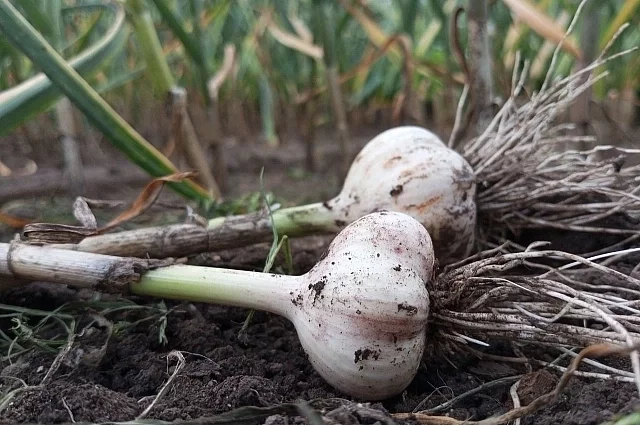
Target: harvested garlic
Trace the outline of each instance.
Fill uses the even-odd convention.
[[[303,277],[305,283],[293,293],[291,314],[301,342],[313,366],[327,382],[345,392],[363,399],[378,400],[400,393],[413,379],[422,358],[429,305],[426,283],[433,279],[435,259],[431,240],[426,229],[408,215],[392,212],[380,212],[362,217],[345,228],[332,243],[325,258]]]
[[[324,204],[333,211],[339,220],[350,222],[370,212],[384,209],[406,213],[421,222],[427,229],[433,241],[435,254],[441,263],[447,263],[464,258],[470,254],[475,242],[476,216],[476,183],[473,169],[459,153],[446,147],[436,135],[421,127],[407,126],[385,131],[374,138],[364,147],[354,160],[339,195]]]
[[[425,129],[413,126],[404,126],[385,131],[370,141],[355,158],[339,194],[331,200],[272,211],[273,223],[279,234],[294,237],[324,233],[337,233],[348,224],[368,213],[385,210],[408,214],[424,225],[431,235],[436,256],[442,265],[461,260],[470,254],[475,244],[476,216],[476,184],[474,171],[461,155],[447,147],[436,135]],[[260,213],[242,216],[220,217],[210,220],[206,231],[200,227],[182,225],[141,229],[89,237],[66,248],[87,252],[105,253],[119,256],[158,257],[178,256],[257,243],[273,238],[271,217],[264,217]]]
[[[447,264],[463,259],[471,253],[474,247],[477,215],[476,206],[476,183],[473,169],[459,153],[446,147],[436,135],[421,127],[407,126],[390,129],[380,134],[367,143],[354,160],[346,177],[342,189],[338,195],[328,201],[278,210],[273,213],[273,223],[280,234],[286,234],[292,237],[324,232],[337,232],[356,219],[372,212],[385,210],[404,213],[413,217],[425,226],[432,238],[435,254],[441,264]],[[214,228],[225,223],[225,217],[210,220],[209,226]]]
[[[347,226],[335,237],[326,254],[308,273],[300,276],[290,276],[203,267],[180,265],[150,271],[130,289],[136,294],[237,306],[272,312],[286,317],[294,324],[302,346],[311,364],[328,383],[342,392],[363,400],[381,400],[398,394],[404,390],[416,374],[424,351],[429,304],[426,284],[434,277],[435,263],[431,238],[424,226],[406,214],[394,212],[376,212],[359,218]]]

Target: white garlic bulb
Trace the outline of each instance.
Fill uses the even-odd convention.
[[[441,263],[449,263],[470,255],[475,242],[476,216],[476,183],[473,169],[460,154],[449,148],[433,133],[423,128],[412,126],[403,126],[384,131],[367,143],[354,160],[339,195],[324,204],[337,220],[347,223],[373,211],[386,210],[402,212],[415,218],[426,227],[433,241],[436,256]]]
[[[347,394],[366,400],[381,400],[397,394],[404,390],[416,374],[424,349],[429,302],[426,284],[433,278],[435,261],[431,240],[427,231],[420,223],[405,214],[390,212],[380,212],[362,217],[345,228],[331,244],[326,255],[313,269],[303,276],[304,284],[292,293],[292,302],[288,315],[295,325],[301,342],[313,366],[328,383]]]

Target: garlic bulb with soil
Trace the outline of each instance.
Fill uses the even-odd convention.
[[[130,289],[137,294],[238,306],[273,312],[288,318],[294,324],[302,346],[315,370],[333,387],[356,398],[367,400],[381,400],[398,394],[406,388],[417,372],[424,350],[429,303],[426,285],[434,277],[435,261],[431,239],[425,228],[409,215],[395,212],[376,212],[360,218],[344,228],[331,243],[325,256],[305,275],[291,276],[191,266],[173,266],[149,272]]]
[[[410,215],[425,226],[432,239],[436,256],[442,265],[465,258],[472,250],[475,242],[476,214],[476,182],[473,169],[459,153],[446,147],[436,135],[423,128],[412,126],[403,126],[384,131],[367,143],[354,160],[339,194],[329,201],[279,210],[273,213],[274,224],[280,233],[295,236],[321,232],[337,232],[356,219],[372,212],[384,210],[401,212]],[[209,221],[210,228],[225,224],[225,217]]]
[[[327,382],[345,392],[361,398],[373,400],[383,399],[401,392],[413,379],[421,360],[425,343],[429,301],[426,285],[434,276],[435,261],[431,240],[426,230],[417,221],[402,213],[382,212],[364,216],[345,228],[331,244],[325,257],[304,276],[305,284],[291,294],[292,298],[289,315],[296,326],[300,340],[314,367]]]
[[[175,265],[165,266],[172,261],[125,258],[17,243],[0,243],[0,291],[8,281],[37,280],[88,288],[265,310],[281,315],[292,321],[312,366],[334,387],[357,398],[368,400],[381,400],[401,393],[414,377],[423,355],[428,317],[430,326],[429,343],[446,353],[469,349],[469,344],[486,344],[494,340],[528,343],[541,346],[582,347],[602,343],[636,344],[640,335],[617,316],[604,311],[602,293],[610,294],[620,304],[638,300],[638,279],[578,256],[557,251],[528,251],[480,256],[434,277],[435,261],[430,237],[424,226],[408,215],[395,212],[376,212],[358,219],[337,235],[323,258],[307,273],[301,276],[288,276],[206,267]],[[537,259],[569,260],[568,266],[532,275],[517,273],[517,267]],[[564,315],[569,321],[548,323],[559,315]],[[576,305],[577,310],[566,310],[567,303]],[[634,375],[640,375],[640,366],[634,366]],[[626,256],[630,249],[618,252]],[[580,262],[584,267],[573,269]],[[542,320],[530,320],[534,315]]]
[[[5,277],[46,281],[97,290],[120,291],[164,298],[242,307],[272,312],[288,318],[295,326],[301,343],[311,364],[326,381],[340,391],[360,399],[379,400],[399,394],[410,383],[418,369],[424,350],[429,304],[427,286],[435,276],[435,260],[431,238],[424,226],[406,214],[394,212],[376,212],[357,219],[337,234],[322,259],[306,275],[292,276],[188,265],[166,265],[162,261],[119,257],[23,244],[0,244],[0,290]]]

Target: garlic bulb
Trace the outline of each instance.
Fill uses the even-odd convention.
[[[332,243],[325,258],[303,277],[305,283],[293,292],[290,315],[311,363],[321,376],[334,387],[362,399],[375,400],[386,398],[402,392],[415,376],[423,353],[429,304],[428,294],[425,284],[433,278],[435,260],[429,234],[417,221],[402,213],[382,212],[364,216],[345,228]]]
[[[460,154],[449,148],[434,134],[426,129],[414,126],[401,126],[383,132],[368,142],[354,160],[346,177],[341,192],[335,197],[328,201],[278,210],[273,213],[273,222],[279,233],[293,237],[325,232],[337,232],[356,219],[372,212],[386,210],[408,214],[424,225],[432,238],[435,254],[441,264],[446,264],[463,259],[471,253],[475,245],[476,217],[476,183],[473,169]],[[225,224],[227,218],[217,218],[209,221],[209,227],[214,229]]]
[[[460,154],[446,147],[436,135],[421,127],[405,126],[385,131],[374,138],[364,147],[354,160],[339,195],[324,204],[334,212],[337,219],[348,223],[368,213],[384,209],[406,213],[418,220],[426,227],[433,241],[436,256],[443,264],[464,258],[472,251],[475,241],[476,215],[476,183],[473,169]]]
[[[416,220],[405,214],[394,212],[376,212],[357,219],[338,234],[331,243],[325,256],[305,275],[291,276],[204,267],[177,265],[147,272],[140,282],[131,286],[131,291],[136,294],[237,306],[273,312],[291,320],[311,364],[328,383],[344,393],[365,400],[381,400],[395,395],[404,390],[416,374],[424,349],[429,303],[426,285],[434,276],[435,264],[432,242],[427,230]]]

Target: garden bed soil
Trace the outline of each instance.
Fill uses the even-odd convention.
[[[382,419],[389,423],[415,423],[392,419],[390,413],[411,411],[421,404],[420,409],[428,409],[490,381],[527,372],[526,368],[492,361],[485,361],[466,355],[451,358],[427,357],[416,377],[405,393],[390,400],[365,406],[348,403],[349,397],[334,391],[310,366],[290,322],[276,315],[257,312],[244,335],[240,332],[248,310],[201,304],[184,305],[168,301],[167,307],[176,309],[166,317],[166,344],[160,343],[158,323],[142,324],[120,335],[112,335],[102,352],[107,330],[98,326],[77,339],[72,350],[50,381],[44,386],[17,394],[2,414],[2,423],[45,423],[126,421],[134,419],[149,405],[173,372],[178,360],[168,355],[174,350],[180,351],[186,360],[183,368],[147,416],[166,421],[194,419],[213,416],[245,406],[270,407],[307,400],[341,423],[374,423]],[[555,403],[522,420],[522,424],[556,424],[595,425],[638,407],[639,401],[635,384],[575,378]],[[0,302],[50,311],[66,302],[90,297],[87,293],[45,283],[35,283],[2,295]],[[466,398],[440,413],[459,419],[482,419],[505,412],[512,407],[508,383]],[[194,257],[191,262],[197,264],[260,270],[269,246],[263,245]],[[5,361],[1,375],[23,379],[27,385],[39,385],[54,360],[55,354],[35,351],[9,363]],[[293,248],[297,274],[308,270],[326,249],[330,238],[313,237],[294,241]],[[535,371],[520,383],[519,393],[523,404],[555,388],[559,375],[555,372]],[[307,423],[302,414],[284,408],[262,414],[247,423],[267,424]],[[14,380],[2,379],[2,393],[21,385]],[[140,314],[132,313],[127,316],[107,316],[111,320],[132,320]],[[158,300],[131,298],[141,304],[153,304]],[[498,347],[496,353],[508,355],[508,350]],[[543,357],[551,359],[558,354],[549,353]]]
[[[245,334],[239,333],[249,311],[212,305],[165,302],[171,311],[166,317],[166,324],[157,320],[143,322],[122,332],[108,332],[126,320],[131,322],[144,317],[145,312],[131,311],[106,316],[109,321],[99,321],[79,336],[60,366],[44,385],[39,386],[57,356],[39,349],[0,365],[0,395],[24,385],[16,377],[35,388],[15,394],[0,414],[0,423],[52,423],[131,421],[140,415],[154,400],[172,374],[178,362],[170,353],[178,350],[184,358],[184,365],[145,417],[164,421],[189,420],[216,416],[246,406],[263,408],[240,411],[237,423],[276,424],[309,423],[310,419],[292,404],[305,400],[334,423],[353,424],[410,424],[416,421],[393,419],[393,413],[432,408],[490,381],[523,373],[528,374],[521,382],[518,393],[523,404],[553,389],[559,378],[558,372],[530,371],[522,366],[478,359],[470,355],[426,357],[415,379],[403,394],[380,403],[360,404],[334,390],[313,370],[300,345],[292,324],[285,319],[268,313],[256,312]],[[635,384],[575,378],[555,402],[522,420],[522,424],[550,425],[555,424],[595,425],[638,408],[640,403]],[[276,167],[266,167],[265,188],[295,202],[311,202],[333,196],[339,188],[324,184],[332,168],[305,177],[291,178],[291,165],[285,162]],[[68,302],[91,299],[93,294],[47,283],[37,282],[0,295],[0,303],[50,311]],[[477,392],[437,414],[460,419],[479,420],[503,413],[513,407],[509,383]],[[246,248],[198,255],[190,259],[190,263],[261,271],[270,245],[262,244]],[[330,237],[311,237],[292,241],[295,274],[309,270],[321,256],[330,241]],[[249,168],[236,164],[230,177],[233,196],[259,189],[257,166]],[[121,188],[117,191],[99,193],[91,197],[116,198],[124,196]],[[157,306],[158,300],[130,297],[135,303]],[[536,355],[552,361],[559,353],[550,349]],[[514,355],[508,348],[497,346],[492,352],[504,355]],[[5,227],[0,238],[8,241],[14,233]],[[62,198],[57,203],[70,209],[72,198]],[[12,324],[5,321],[0,324],[6,333]],[[139,187],[131,186],[126,196],[136,193]],[[28,199],[23,205],[39,205]],[[162,334],[166,335],[166,342],[159,341]],[[275,265],[283,265],[281,256]],[[106,300],[119,297],[104,295]],[[173,196],[165,191],[163,198]]]

